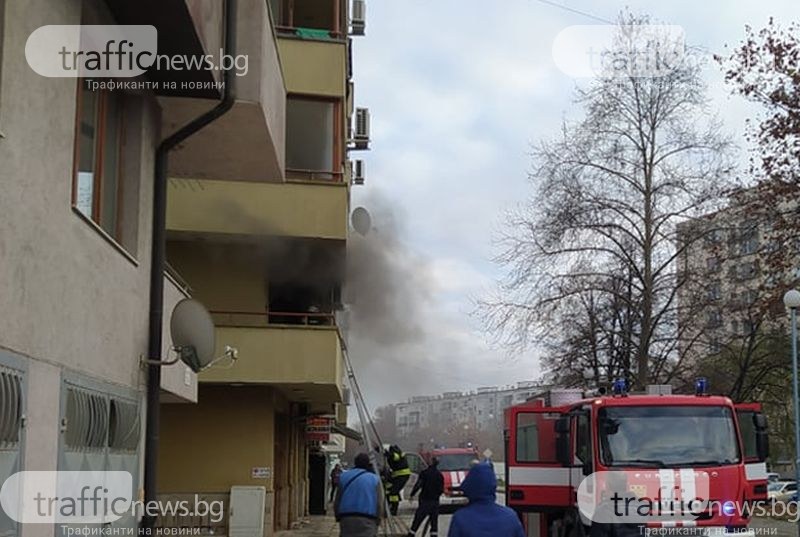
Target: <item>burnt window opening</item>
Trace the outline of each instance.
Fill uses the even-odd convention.
[[[334,322],[334,311],[340,308],[341,300],[341,286],[334,284],[310,284],[290,282],[282,282],[278,283],[270,283],[268,307],[270,324],[298,324],[332,326]]]

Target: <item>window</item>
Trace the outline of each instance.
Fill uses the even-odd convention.
[[[555,438],[555,423],[560,415],[553,413],[541,413],[527,412],[517,414],[516,445],[516,462],[556,462],[555,444],[550,439]]]
[[[720,259],[717,257],[709,257],[706,261],[706,267],[709,272],[715,272],[719,271],[720,267]]]
[[[742,280],[746,280],[754,278],[757,274],[758,271],[756,263],[752,262],[747,262],[737,265],[735,275],[737,279]]]
[[[270,0],[270,5],[276,25],[280,30],[301,30],[294,33],[301,37],[324,38],[341,36],[341,14],[342,4],[341,0]],[[312,32],[304,32],[304,30],[312,30]]]
[[[576,427],[575,455],[579,462],[585,464],[591,462],[591,434],[589,414],[587,413],[582,413],[577,416]]]
[[[722,242],[724,239],[724,230],[717,228],[711,230],[706,234],[704,239],[707,244],[716,244]]]
[[[335,101],[290,97],[287,101],[286,128],[286,159],[287,177],[294,179],[325,180],[341,181],[343,177],[342,170],[343,153],[342,142],[341,102]]]
[[[721,297],[721,285],[719,281],[715,281],[709,285],[708,290],[708,300],[713,301],[718,301]]]
[[[722,326],[722,313],[718,310],[714,310],[707,313],[707,328],[716,328]]]
[[[75,156],[73,182],[72,203],[76,210],[97,224],[114,239],[120,241],[121,204],[122,188],[121,176],[122,164],[123,128],[123,108],[122,92],[91,91],[81,82],[79,86],[76,121]]]
[[[708,346],[709,352],[711,354],[717,354],[721,352],[721,344],[719,340],[719,339],[715,338],[711,339]]]

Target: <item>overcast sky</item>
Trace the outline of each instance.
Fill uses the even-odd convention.
[[[397,264],[397,275],[420,290],[408,292],[399,308],[406,314],[390,320],[404,336],[401,342],[376,341],[363,331],[351,336],[352,358],[370,406],[403,400],[409,396],[513,383],[540,376],[535,350],[516,357],[488,345],[477,320],[469,315],[473,298],[492,285],[499,272],[490,259],[496,251],[492,244],[503,211],[530,193],[525,174],[531,165],[527,154],[530,143],[555,135],[563,118],[581,113],[570,103],[577,80],[559,72],[550,53],[555,36],[569,26],[604,23],[539,0],[372,0],[368,2],[367,38],[356,38],[354,54],[356,104],[369,107],[372,114],[372,151],[350,155],[367,161],[367,186],[353,188],[353,206],[363,205],[373,213],[376,229],[369,240],[391,242],[388,258]],[[633,1],[564,0],[555,3],[607,20],[614,20],[622,8],[651,15],[659,22],[683,26],[688,42],[716,54],[741,41],[746,23],[760,29],[771,15],[783,22],[800,19],[800,4],[796,1],[707,0]],[[731,97],[716,66],[706,68],[710,96],[730,131],[740,138],[744,128],[744,118],[755,110],[737,97]],[[405,330],[403,323],[413,323],[415,330]]]

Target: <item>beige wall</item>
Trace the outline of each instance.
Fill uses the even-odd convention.
[[[274,184],[228,181],[197,181],[172,178],[170,182],[168,219],[167,226],[170,231],[212,233],[243,235],[262,235],[334,239],[343,241],[347,239],[348,217],[348,190],[345,183],[296,183]]]
[[[265,311],[267,300],[266,277],[266,262],[259,256],[255,247],[233,244],[216,244],[181,241],[169,241],[168,246],[168,258],[171,265],[182,275],[192,288],[193,295],[213,311]]]
[[[264,486],[272,491],[272,479],[251,479],[252,467],[274,467],[274,416],[277,396],[274,390],[264,387],[201,386],[198,405],[167,405],[162,409],[159,472],[159,493],[229,492],[230,487],[236,485]]]

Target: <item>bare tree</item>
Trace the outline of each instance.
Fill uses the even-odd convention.
[[[771,18],[767,26],[756,33],[749,25],[745,29],[745,40],[727,57],[717,57],[725,71],[726,81],[733,85],[736,92],[763,106],[764,113],[758,125],[751,125],[747,136],[753,144],[754,153],[753,168],[760,167],[768,178],[800,183],[800,68],[800,24],[794,23],[784,29]]]
[[[534,170],[529,176],[535,190],[531,200],[509,215],[498,260],[507,270],[496,295],[482,302],[491,327],[506,344],[524,345],[534,339],[561,337],[565,345],[582,345],[568,326],[564,326],[565,316],[571,315],[575,299],[590,292],[629,317],[607,327],[617,343],[616,358],[622,364],[628,359],[637,384],[643,385],[658,377],[668,377],[678,364],[677,289],[683,284],[675,260],[687,243],[677,244],[676,225],[707,210],[729,187],[729,140],[721,134],[719,122],[710,118],[699,67],[687,61],[655,74],[640,71],[624,62],[614,62],[624,69],[599,77],[577,93],[576,103],[584,108],[585,116],[576,122],[565,122],[559,137],[539,143],[533,149]],[[648,17],[622,15],[612,54],[613,58],[634,58],[651,36]],[[627,288],[616,285],[623,274]]]

